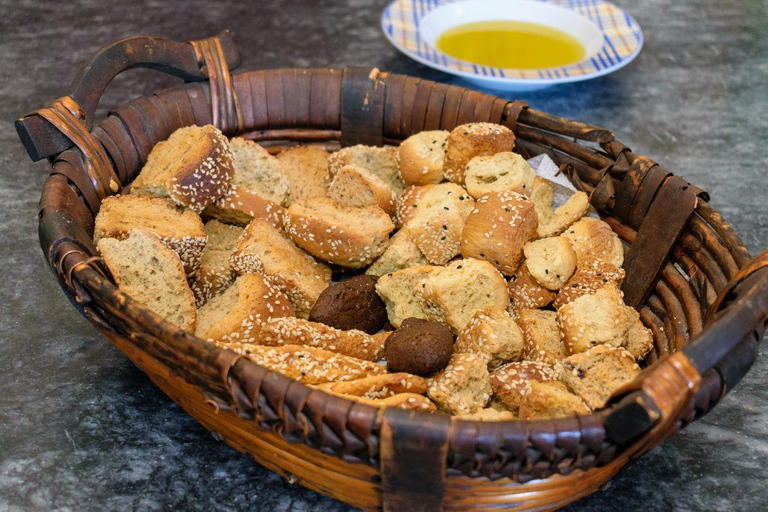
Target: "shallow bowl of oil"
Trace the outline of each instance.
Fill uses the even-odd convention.
[[[426,65],[457,76],[485,88],[508,91],[534,90],[558,84],[586,80],[606,75],[623,67],[635,58],[642,47],[643,38],[639,25],[629,14],[610,2],[601,0],[395,0],[382,13],[382,29],[392,44],[408,56]]]

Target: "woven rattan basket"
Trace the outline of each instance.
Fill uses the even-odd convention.
[[[511,507],[537,509],[556,508],[591,493],[628,463],[712,408],[736,384],[754,362],[768,312],[768,254],[752,259],[734,231],[708,203],[707,194],[621,144],[609,130],[549,115],[497,97],[421,79],[363,68],[253,71],[229,74],[241,61],[228,32],[207,40],[181,44],[142,36],[119,41],[95,53],[80,70],[66,96],[16,121],[17,130],[33,160],[49,157],[53,169],[44,185],[39,210],[40,242],[48,262],[74,306],[191,416],[267,467],[307,487],[364,509],[417,510]],[[589,193],[592,203],[627,245],[624,295],[653,333],[656,342],[645,371],[630,385],[616,394],[607,409],[585,416],[548,421],[487,423],[453,420],[448,415],[378,409],[314,390],[205,342],[169,324],[121,292],[108,279],[92,243],[94,217],[103,198],[120,190],[137,175],[154,144],[184,125],[213,123],[229,135],[239,134],[267,145],[273,153],[288,144],[312,142],[332,146],[394,144],[421,130],[447,129],[475,120],[505,124],[517,134],[517,150],[527,157],[547,153],[578,188]],[[93,118],[101,94],[117,73],[136,67],[159,69],[189,82],[116,108],[97,124]]]

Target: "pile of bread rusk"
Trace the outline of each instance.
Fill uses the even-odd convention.
[[[472,122],[449,131],[427,131],[415,134],[396,147],[353,146],[331,153],[317,145],[291,146],[274,155],[253,141],[226,137],[212,125],[183,127],[155,146],[136,180],[120,194],[105,199],[95,220],[94,242],[119,288],[164,319],[213,344],[243,354],[259,364],[308,385],[373,406],[446,412],[459,418],[490,421],[546,419],[585,414],[605,406],[612,393],[640,373],[638,364],[652,348],[653,338],[635,310],[622,301],[624,246],[608,224],[590,216],[588,196],[579,191],[553,210],[553,183],[539,176],[515,149],[515,136],[506,126]]]

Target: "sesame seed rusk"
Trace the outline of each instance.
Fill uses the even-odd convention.
[[[103,238],[127,239],[132,229],[139,229],[152,232],[170,249],[178,254],[184,266],[185,273],[189,276],[194,276],[199,268],[207,238],[202,221],[196,213],[190,210],[180,211],[170,199],[144,195],[129,194],[106,197],[102,202],[100,210],[95,219],[94,234],[94,243],[97,244]]]
[[[489,192],[497,192],[512,191],[528,196],[532,191],[535,178],[535,171],[522,156],[512,152],[502,152],[489,156],[476,156],[466,165],[465,178],[465,185],[468,192],[476,199]]]
[[[572,194],[566,202],[555,210],[551,219],[545,224],[539,222],[538,229],[538,237],[542,238],[559,235],[564,232],[567,228],[587,214],[589,210],[589,198],[584,192],[579,191]]]
[[[271,319],[294,315],[294,311],[288,299],[269,281],[259,274],[246,274],[236,278],[235,282],[221,294],[211,299],[198,310],[198,321],[195,334],[205,340],[219,342],[236,342],[251,343],[255,342],[262,325]]]
[[[378,294],[385,303],[389,322],[396,328],[400,326],[405,319],[410,318],[427,319],[427,314],[417,296],[421,293],[417,286],[428,274],[439,267],[425,265],[416,266],[382,275],[377,282],[376,289]]]
[[[397,149],[392,147],[379,147],[359,145],[343,148],[329,156],[330,172],[332,177],[336,175],[343,166],[352,165],[362,167],[379,178],[391,187],[397,195],[401,194],[406,187],[400,175],[399,156]]]
[[[407,373],[390,373],[344,382],[335,382],[318,385],[319,388],[341,394],[363,397],[369,399],[378,399],[390,397],[402,393],[410,393],[422,395],[427,392],[427,382],[425,378]]]
[[[449,131],[439,130],[425,131],[412,135],[402,142],[398,148],[401,177],[407,185],[424,185],[432,183],[440,183],[443,178],[443,167],[447,141]]]
[[[604,407],[613,392],[632,380],[641,370],[630,353],[623,349],[602,345],[598,345],[585,352],[570,356],[562,361],[560,377],[569,390],[578,395],[593,409]]]
[[[297,245],[319,259],[345,267],[358,268],[366,266],[383,253],[389,243],[389,233],[395,228],[389,216],[380,208],[373,206],[362,208],[346,207],[329,198],[312,198],[295,202],[289,208],[285,216],[285,230]]]
[[[525,263],[531,275],[544,287],[550,290],[560,290],[576,270],[576,254],[568,238],[560,236],[536,240],[528,243],[524,247]]]
[[[466,257],[470,257],[488,261],[506,275],[510,276],[515,274],[523,258],[523,246],[536,238],[538,222],[533,203],[524,196],[512,191],[486,194],[477,200],[475,207],[467,218],[463,230],[461,244],[461,254]]]
[[[440,410],[454,414],[475,413],[485,407],[491,399],[492,391],[489,374],[485,363],[478,357],[472,354],[454,354],[445,369],[428,378],[428,397],[435,402]]]
[[[433,402],[423,395],[412,393],[401,393],[383,398],[377,398],[373,399],[364,397],[337,393],[329,389],[321,388],[322,385],[317,387],[329,394],[339,396],[355,402],[362,403],[383,409],[390,407],[398,408],[408,410],[420,410],[426,412],[434,412],[438,409]]]
[[[620,268],[624,261],[624,247],[618,235],[614,233],[610,226],[602,220],[589,217],[584,217],[576,222],[563,232],[563,236],[569,239],[576,253],[577,265],[582,266],[591,260],[598,259]]]
[[[312,307],[319,296],[331,283],[331,269],[318,261],[298,247],[282,232],[263,219],[254,219],[244,230],[229,260],[232,269],[240,274],[253,273],[260,273],[277,286],[290,300],[298,317],[307,318]]]
[[[526,309],[536,309],[544,307],[552,303],[556,296],[555,293],[541,286],[533,277],[528,270],[526,262],[523,261],[516,272],[507,283],[507,288],[510,299],[510,313],[514,319],[518,319],[521,312]]]
[[[421,266],[429,264],[429,262],[416,244],[408,228],[401,228],[391,237],[390,242],[386,249],[369,267],[366,271],[367,275],[381,276],[385,274],[416,266]]]
[[[530,390],[522,397],[519,409],[519,419],[524,420],[538,420],[553,419],[577,415],[588,414],[591,410],[589,406],[578,396],[570,392],[566,386],[557,381],[549,381],[539,382],[534,380],[529,382]]]
[[[456,353],[472,353],[480,357],[488,366],[489,370],[497,367],[504,363],[521,359],[524,351],[523,333],[506,310],[495,306],[486,306],[476,311],[465,328],[458,335],[454,349]]]
[[[444,175],[447,180],[464,185],[466,165],[476,156],[490,156],[500,152],[512,151],[515,143],[515,136],[509,128],[496,124],[484,122],[482,123],[471,123],[458,126],[451,131],[447,139],[444,167]]]
[[[120,290],[124,292],[170,322],[190,332],[195,330],[196,316],[194,297],[188,285],[181,261],[177,253],[166,247],[157,236],[150,232],[134,229],[124,241],[113,238],[102,238],[98,243],[98,249]]]
[[[329,153],[320,147],[312,145],[306,145],[289,148],[277,154],[276,158],[281,162],[283,171],[288,179],[290,187],[290,194],[287,205],[298,200],[313,197],[322,197],[326,196],[331,179],[329,167]]]
[[[566,348],[570,355],[583,352],[597,345],[604,344],[620,347],[627,342],[629,323],[622,293],[614,283],[608,283],[598,288],[594,293],[582,295],[559,308],[557,312],[562,330]]]
[[[370,335],[358,330],[341,330],[319,323],[293,317],[273,319],[265,323],[259,332],[258,343],[267,346],[300,345],[327,350],[348,356],[371,361],[376,361],[382,358],[385,341],[390,333],[385,333]]]
[[[391,216],[395,214],[395,206],[396,196],[392,188],[380,178],[362,167],[351,165],[344,165],[335,175],[328,189],[328,196],[344,206],[362,208],[368,206],[378,206]]]
[[[232,343],[223,345],[239,354],[245,355],[255,362],[269,369],[306,384],[321,384],[329,382],[350,381],[385,373],[385,366],[376,363],[347,356],[321,349],[295,345],[286,345],[273,347],[244,343]]]
[[[204,227],[208,240],[202,255],[200,268],[195,279],[190,285],[196,300],[197,307],[200,307],[211,298],[221,293],[234,282],[236,275],[229,265],[229,258],[243,232],[242,228],[222,223],[216,220],[209,220]]]
[[[171,198],[175,203],[199,213],[227,190],[234,175],[233,157],[227,139],[218,129],[211,125],[201,127],[195,126],[184,127],[177,130],[166,140],[155,145],[148,157],[147,162],[131,185],[131,193],[152,195]]]
[[[560,378],[558,372],[552,365],[537,361],[521,361],[506,364],[496,369],[490,373],[491,384],[494,392],[494,396],[514,411],[517,411],[524,395],[530,392],[530,382],[535,380],[539,382],[556,381]]]
[[[522,311],[518,319],[518,323],[523,333],[525,350],[524,351],[524,360],[539,361],[552,364],[568,356],[558,321],[557,312],[544,310],[529,309]]]

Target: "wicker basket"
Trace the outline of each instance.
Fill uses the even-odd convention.
[[[53,169],[43,188],[39,212],[40,240],[45,256],[73,305],[190,415],[265,466],[305,486],[361,508],[399,510],[461,509],[506,506],[530,509],[554,509],[594,491],[628,463],[712,408],[742,377],[754,361],[768,313],[768,253],[752,259],[734,231],[707,202],[707,194],[621,144],[610,131],[529,109],[525,104],[417,78],[360,68],[252,71],[229,75],[241,62],[229,33],[187,44],[144,37],[122,40],[100,50],[82,67],[65,97],[16,121],[17,130],[32,159],[50,158]],[[154,144],[184,125],[213,123],[229,135],[239,134],[267,145],[272,152],[295,142],[321,143],[330,146],[395,144],[416,131],[452,128],[471,121],[489,121],[509,126],[517,135],[517,150],[527,157],[545,153],[553,158],[576,187],[589,193],[592,203],[627,245],[623,291],[629,304],[638,308],[644,323],[654,332],[655,345],[646,370],[630,385],[614,395],[609,408],[590,415],[549,421],[483,423],[396,409],[381,410],[314,390],[209,344],[164,321],[121,292],[110,281],[92,243],[94,217],[102,199],[129,183],[141,168]],[[118,73],[134,67],[155,68],[185,79],[188,83],[134,100],[94,125],[93,115],[103,90]]]

